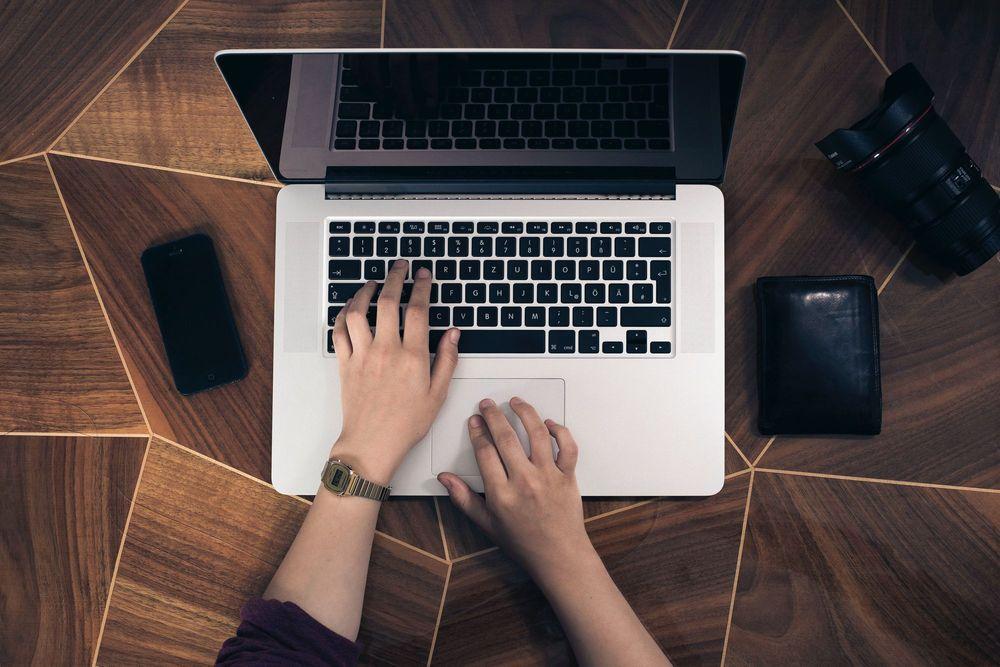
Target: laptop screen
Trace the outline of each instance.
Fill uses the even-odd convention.
[[[216,55],[217,63],[277,179],[289,184],[349,180],[377,180],[382,176],[414,174],[444,180],[558,173],[586,179],[589,175],[610,174],[615,178],[664,178],[681,182],[721,182],[746,59],[733,52],[607,51],[224,51]]]

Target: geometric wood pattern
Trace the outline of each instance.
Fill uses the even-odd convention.
[[[1000,494],[932,489],[756,472],[729,642],[728,664],[991,664],[1000,653]]]
[[[147,429],[81,258],[44,158],[38,157],[0,167],[0,431],[105,434],[124,433],[143,434]]]
[[[936,105],[997,186],[996,70],[999,11],[982,0],[935,3],[924,0],[741,0],[490,2],[466,0],[190,0],[159,30],[177,3],[142,0],[141,8],[84,2],[0,9],[0,56],[0,82],[10,82],[0,108],[0,161],[56,145],[79,158],[48,153],[74,225],[69,225],[43,158],[0,166],[0,430],[145,434],[136,393],[155,435],[140,474],[146,438],[0,437],[3,481],[1,662],[82,663],[100,649],[100,663],[210,662],[237,622],[240,605],[263,590],[309,506],[260,482],[269,478],[275,187],[204,176],[210,174],[261,181],[272,178],[210,58],[216,49],[244,47],[453,46],[736,48],[748,52],[749,66],[726,179],[727,430],[742,453],[726,444],[726,486],[707,499],[588,498],[584,505],[588,532],[624,594],[673,660],[680,663],[863,662],[988,662],[997,652],[998,495],[964,487],[999,488],[997,260],[966,278],[943,277],[898,224],[872,204],[851,177],[838,174],[811,144],[832,129],[853,123],[874,106],[889,68],[914,60],[938,94]],[[361,631],[366,663],[572,662],[562,631],[535,585],[443,498],[392,498],[380,511]],[[756,432],[755,327],[751,287],[757,276],[865,272],[887,286],[880,295],[884,415],[883,434],[870,438],[765,438]],[[174,392],[138,262],[143,247],[198,230],[213,235],[252,372],[239,383],[185,399]],[[93,285],[77,246],[74,227],[94,276]]]
[[[121,539],[148,438],[4,436],[0,439],[0,579],[0,664],[89,664],[94,655]]]

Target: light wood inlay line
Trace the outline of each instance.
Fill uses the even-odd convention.
[[[386,20],[387,0],[382,0],[381,20],[380,29],[380,48],[385,48],[385,36]]]
[[[857,24],[840,0],[836,0],[836,3],[843,13],[854,29],[862,39],[881,66],[885,71],[888,76],[891,72],[884,60]]]
[[[493,552],[499,550],[499,547],[495,546],[487,548],[457,557],[451,560],[452,564],[458,563],[475,557]]]
[[[2,161],[0,161],[0,166],[4,166],[44,155],[44,152],[38,152],[18,157]]]
[[[957,491],[1000,494],[1000,489],[939,484],[926,482],[920,482],[842,475],[791,470],[774,469],[757,467],[754,472],[819,478],[889,485],[894,485]]]
[[[95,644],[91,667],[96,667],[108,615],[121,559],[123,553],[132,515],[136,502],[147,458],[151,447],[152,437],[147,435],[147,445],[143,455],[122,533],[113,569],[97,638]]]
[[[671,49],[673,44],[686,9],[688,5],[689,0],[684,0],[684,1],[679,12],[672,31],[666,48]]]
[[[171,172],[181,174],[239,182],[279,189],[284,187],[282,183],[271,181],[261,181],[219,174],[215,174],[149,164],[132,162],[121,160],[57,150],[50,150],[47,154],[51,154],[80,159],[117,164],[133,167]]]
[[[754,480],[754,471],[751,470],[747,493],[746,503],[742,526],[737,558],[734,575],[731,599],[727,619],[722,654],[721,667],[725,667],[726,655],[728,645],[738,583],[742,557],[749,514]]]
[[[48,147],[47,151],[51,151],[76,123],[93,105],[103,94],[121,75],[160,33],[181,10],[188,4],[189,0],[183,0],[180,4],[154,32],[149,37],[129,59],[119,71],[109,80],[86,106],[81,110]]]
[[[450,553],[445,533],[439,502],[439,496],[434,496],[432,501],[434,506],[438,526],[445,556],[445,559],[449,562],[451,562]]]
[[[147,430],[147,435],[152,435],[152,430],[144,408],[139,398],[130,368],[126,362],[120,343],[111,322],[101,294],[97,286],[92,270],[81,242],[52,166],[47,152],[44,159],[58,197],[81,258],[108,329],[129,383],[135,400],[140,412]]]
[[[914,240],[906,249],[900,258],[890,271],[877,290],[877,294],[881,295],[893,277],[916,245]]]
[[[71,437],[78,438],[82,437],[91,438],[149,438],[151,433],[116,433],[74,432],[44,431],[40,432],[20,431],[8,431],[0,433],[0,436],[7,437],[5,436],[66,437]]]
[[[748,467],[752,467],[752,464],[743,452],[737,445],[733,439],[728,432],[729,431],[724,431],[725,438],[728,442],[736,451],[746,464]]]
[[[761,460],[775,440],[777,436],[772,436],[765,445],[760,453],[753,462],[753,468],[757,466]]]
[[[725,475],[724,479],[729,480],[745,474],[751,473],[753,470],[753,468],[747,468],[742,470],[732,473]]]
[[[442,590],[440,605],[436,619],[428,654],[426,665],[429,667],[431,665],[439,631],[451,575],[452,571],[452,564],[449,562]]]

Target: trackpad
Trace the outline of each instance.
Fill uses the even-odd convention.
[[[456,379],[452,381],[447,400],[432,428],[432,472],[436,475],[441,472],[451,472],[464,477],[479,477],[479,472],[468,433],[467,421],[470,416],[479,413],[478,404],[484,397],[493,399],[511,422],[527,452],[528,446],[526,435],[519,419],[507,403],[511,397],[518,396],[534,406],[542,419],[550,418],[560,423],[564,423],[565,411],[565,384],[563,379],[529,379]]]

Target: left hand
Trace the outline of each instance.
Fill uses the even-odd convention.
[[[408,266],[407,260],[397,260],[392,266],[377,302],[377,327],[373,336],[366,316],[377,284],[369,281],[337,315],[333,331],[334,345],[339,364],[343,421],[342,431],[331,452],[332,458],[341,458],[356,468],[359,474],[381,484],[387,484],[407,454],[427,433],[443,403],[458,360],[459,329],[451,329],[441,338],[432,370],[428,348],[429,327],[428,314],[431,285],[431,273],[424,267],[417,272],[406,312],[403,336],[399,332],[400,297]]]

